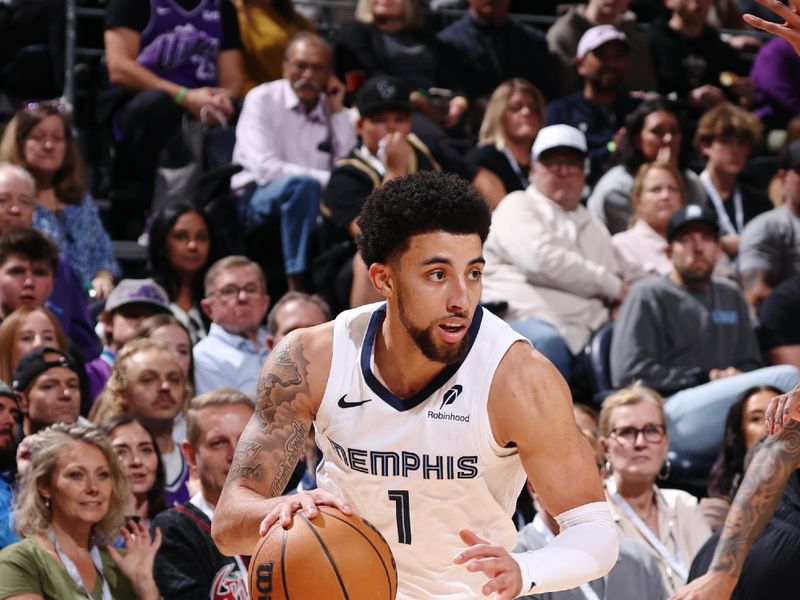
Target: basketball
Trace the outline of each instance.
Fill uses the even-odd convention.
[[[389,546],[375,527],[358,515],[346,515],[332,506],[318,506],[319,514],[310,520],[303,511],[296,512],[291,527],[284,529],[277,522],[255,546],[248,570],[250,597],[254,600],[301,600],[305,599],[344,600],[394,600],[397,590],[397,574],[395,562]]]

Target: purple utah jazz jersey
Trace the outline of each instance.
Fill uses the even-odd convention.
[[[150,20],[141,35],[141,48],[137,61],[160,77],[176,84],[192,88],[217,85],[217,61],[222,33],[220,0],[202,0],[192,11],[187,11],[172,0],[149,0],[151,7]]]

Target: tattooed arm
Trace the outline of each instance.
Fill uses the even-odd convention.
[[[332,323],[313,328],[295,332],[282,340],[270,354],[262,370],[259,382],[255,412],[242,434],[212,521],[212,537],[222,553],[250,555],[259,537],[259,531],[280,520],[283,526],[288,526],[294,513],[303,507],[313,517],[316,504],[331,504],[343,508],[343,501],[320,490],[289,496],[281,496],[299,458],[303,454],[306,438],[324,392],[331,360]]]
[[[674,596],[672,600],[728,600],[738,581],[747,555],[754,542],[761,534],[777,508],[790,476],[800,467],[800,423],[791,420],[779,436],[768,438],[757,452],[746,472],[729,512],[708,573],[693,581]]]

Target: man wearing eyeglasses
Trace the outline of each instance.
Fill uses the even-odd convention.
[[[309,245],[319,212],[322,189],[327,185],[333,165],[347,154],[356,142],[354,126],[343,106],[345,87],[333,74],[331,49],[323,39],[314,34],[303,32],[296,35],[288,45],[283,63],[283,79],[263,84],[254,88],[248,93],[237,125],[233,161],[244,168],[232,177],[231,186],[237,196],[239,221],[246,235],[251,234],[268,219],[279,219],[284,264],[289,290],[305,291]]]
[[[620,267],[607,230],[581,203],[585,183],[586,137],[577,129],[563,124],[546,127],[539,132],[532,149],[531,185],[524,191],[513,192],[504,198],[493,213],[491,230],[485,245],[486,268],[484,272],[482,301],[507,301],[509,310],[503,316],[513,328],[531,341],[559,370],[568,382],[572,376],[575,356],[586,344],[592,332],[609,320],[611,307],[625,296],[628,287],[619,276]]]
[[[265,276],[258,264],[243,256],[233,255],[217,261],[209,270],[205,279],[205,297],[201,302],[201,308],[212,321],[208,336],[200,341],[193,349],[196,393],[202,393],[221,387],[231,387],[254,399],[259,373],[268,353],[266,328],[261,325],[268,310],[270,302]]]
[[[711,279],[721,249],[719,238],[720,229],[715,211],[706,207],[688,205],[673,213],[667,228],[668,254],[673,265],[672,273],[664,277],[654,277],[638,282],[623,303],[615,323],[610,352],[611,379],[614,387],[623,387],[637,380],[661,393],[666,399],[665,409],[670,435],[670,449],[678,456],[672,462],[679,465],[686,459],[698,470],[709,468],[718,452],[729,407],[738,395],[753,385],[771,385],[781,390],[791,389],[798,382],[798,370],[789,364],[764,368],[746,303],[739,289],[728,281]]]

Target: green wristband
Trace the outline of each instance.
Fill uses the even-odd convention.
[[[179,90],[174,97],[175,103],[180,106],[183,102],[188,94],[188,90],[186,86],[182,86]]]

